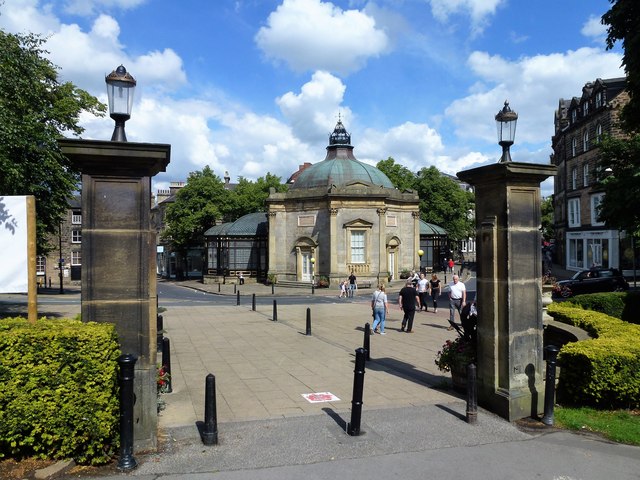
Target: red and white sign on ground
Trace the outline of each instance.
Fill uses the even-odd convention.
[[[338,397],[329,392],[318,392],[320,393],[315,393],[301,394],[308,402],[313,403],[332,402],[341,400]]]

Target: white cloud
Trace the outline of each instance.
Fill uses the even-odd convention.
[[[267,18],[267,27],[262,27],[255,36],[255,41],[269,59],[283,61],[296,71],[323,70],[344,74],[358,70],[363,66],[368,58],[378,56],[384,53],[388,46],[388,38],[384,31],[377,28],[373,18],[358,10],[342,10],[331,3],[318,0],[286,0]]]
[[[106,8],[131,9],[136,7],[146,2],[148,0],[66,0],[64,7],[64,10],[68,13],[78,15],[86,16],[94,14],[95,12]]]
[[[321,138],[326,139],[328,134],[327,130],[336,120],[336,115],[340,113],[347,117],[351,117],[351,111],[347,108],[341,106],[346,87],[340,79],[324,71],[319,71],[314,73],[310,81],[302,86],[299,94],[288,92],[275,101],[290,125],[294,135],[305,142],[318,142]]]
[[[601,23],[601,17],[594,16],[590,16],[586,23],[583,26],[581,30],[581,34],[587,37],[593,38],[595,42],[596,41],[601,42],[605,35],[606,35],[607,27]]]
[[[454,101],[445,111],[446,117],[455,125],[457,136],[464,139],[481,139],[491,143],[496,141],[494,117],[505,100],[509,100],[512,109],[519,113],[516,142],[540,143],[549,142],[553,132],[553,112],[557,109],[559,99],[581,95],[583,85],[598,78],[607,78],[623,76],[620,54],[591,48],[582,48],[564,53],[525,57],[512,61],[482,52],[474,52],[469,56],[468,64],[473,74],[479,76],[479,82],[474,85],[474,91],[467,96]]]
[[[472,36],[481,33],[490,16],[494,15],[496,10],[506,0],[430,0],[432,13],[436,19],[443,23],[449,21],[451,16],[459,14],[467,14],[470,18]]]
[[[59,29],[60,23],[56,16],[52,12],[50,4],[44,7],[39,7],[39,0],[11,0],[11,5],[4,5],[0,14],[0,28],[10,32],[20,33],[37,32],[46,35]]]

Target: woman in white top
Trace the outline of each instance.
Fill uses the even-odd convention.
[[[424,273],[420,273],[420,278],[417,285],[418,294],[420,299],[420,311],[424,306],[425,311],[428,311],[427,303],[429,291],[429,282],[426,278]]]
[[[380,331],[378,333],[385,335],[384,329],[386,316],[389,312],[388,305],[388,301],[384,284],[380,284],[377,290],[373,293],[372,298],[371,305],[373,313],[373,319],[372,332],[375,333],[378,326],[380,327]]]

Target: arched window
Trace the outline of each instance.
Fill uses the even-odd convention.
[[[577,145],[577,141],[575,137],[573,137],[572,140],[571,151],[572,157],[575,157],[576,155]]]
[[[602,139],[602,126],[599,122],[596,126],[596,143],[600,143]]]
[[[589,134],[588,129],[585,129],[583,133],[583,151],[588,151],[589,147]]]

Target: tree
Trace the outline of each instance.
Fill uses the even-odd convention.
[[[543,239],[547,241],[555,237],[554,219],[554,215],[553,196],[550,196],[542,200],[541,207],[541,225],[542,235]]]
[[[202,171],[191,172],[184,187],[177,191],[175,201],[166,208],[166,217],[167,228],[163,234],[164,238],[170,240],[177,251],[184,253],[189,246],[203,244],[205,231],[224,218],[224,212],[231,209],[230,191],[225,189],[222,179],[213,172],[207,165]]]
[[[601,23],[607,26],[607,36],[606,41],[607,49],[612,49],[617,41],[621,41],[623,49],[623,59],[622,64],[627,75],[627,90],[630,96],[630,102],[623,108],[622,119],[624,128],[629,132],[637,131],[640,127],[640,5],[637,0],[609,0],[613,7],[602,16]]]
[[[603,140],[601,146],[601,167],[598,173],[597,178],[600,187],[604,189],[605,194],[599,206],[599,218],[605,222],[607,226],[623,230],[636,237],[640,236],[640,135],[635,135],[628,139],[617,139],[607,136]]]
[[[416,175],[408,169],[400,164],[396,164],[394,158],[390,157],[386,160],[382,160],[377,163],[376,167],[388,177],[396,189],[402,191],[411,189],[415,189]]]
[[[458,182],[440,173],[436,167],[432,166],[420,170],[417,175],[416,187],[420,200],[420,207],[421,217],[424,221],[438,225],[446,230],[451,241],[458,242],[474,235],[474,197],[473,193],[462,189]]]
[[[260,177],[254,182],[241,177],[238,183],[233,190],[232,201],[233,206],[226,216],[232,221],[244,215],[251,213],[260,212],[265,210],[265,202],[269,195],[272,187],[277,192],[286,192],[288,188],[287,184],[282,184],[280,177],[274,175],[268,172],[265,177]]]
[[[57,67],[44,57],[48,53],[41,48],[45,41],[38,36],[9,34],[0,29],[0,195],[34,195],[36,199],[37,249],[39,254],[45,255],[53,247],[47,244],[48,235],[55,233],[68,207],[67,201],[77,189],[79,181],[79,173],[60,151],[57,140],[65,134],[79,135],[85,130],[78,124],[80,115],[83,111],[102,117],[107,107],[85,91],[76,87],[70,82],[60,83],[57,78]]]

